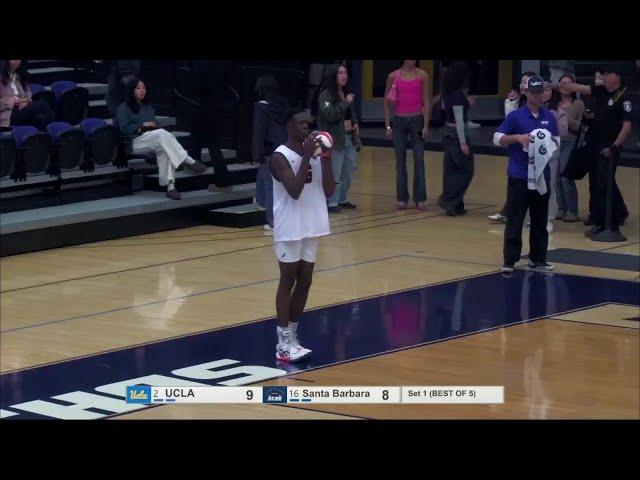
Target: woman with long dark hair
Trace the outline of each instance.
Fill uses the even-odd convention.
[[[338,213],[344,208],[356,209],[356,205],[348,200],[348,193],[356,166],[356,149],[351,135],[359,135],[358,121],[353,102],[355,96],[348,90],[348,72],[344,65],[338,66],[329,66],[326,70],[322,89],[318,99],[318,114],[317,123],[319,129],[329,132],[333,138],[333,146],[331,150],[331,157],[334,177],[336,181],[336,188],[334,193],[328,200],[329,212]]]
[[[254,90],[256,100],[253,111],[252,148],[252,159],[260,164],[256,181],[256,203],[265,209],[267,223],[264,228],[270,232],[273,228],[273,181],[270,171],[270,158],[276,148],[285,143],[287,139],[287,134],[285,122],[288,106],[287,100],[279,94],[279,84],[273,75],[263,75],[257,79]]]
[[[423,70],[416,67],[416,60],[403,60],[402,66],[388,75],[386,84],[384,105],[386,137],[392,139],[396,158],[396,180],[397,210],[406,210],[409,198],[406,163],[407,137],[413,151],[414,164],[413,197],[417,209],[426,211],[426,202],[427,196],[426,187],[424,153],[424,143],[428,137],[430,113],[429,82],[429,75]],[[393,129],[390,119],[390,102],[395,108],[393,123]],[[391,99],[394,95],[396,100]]]
[[[565,222],[575,222],[579,220],[578,213],[578,192],[574,180],[562,176],[561,174],[568,162],[576,140],[585,106],[581,100],[577,99],[575,93],[563,93],[562,88],[556,92],[557,97],[552,97],[549,106],[550,110],[557,112],[557,119],[561,138],[561,142],[556,187],[556,194],[558,209],[555,219],[561,219]],[[560,77],[559,82],[560,86],[571,83],[575,83],[575,78],[568,73]]]
[[[54,115],[48,104],[43,101],[33,101],[31,92],[29,88],[26,70],[22,60],[2,60],[0,66],[0,127],[28,125],[37,127],[41,131],[45,131],[47,125],[54,120]]]
[[[439,201],[440,206],[445,210],[448,216],[464,215],[468,212],[464,207],[463,197],[473,177],[474,167],[473,151],[469,142],[468,127],[468,112],[470,105],[466,95],[468,90],[470,73],[468,67],[462,62],[455,62],[447,69],[444,82],[445,125],[442,134],[442,141],[444,153],[443,170],[443,193]]]
[[[190,157],[177,140],[175,136],[163,129],[157,128],[157,124],[154,109],[150,104],[145,85],[143,81],[134,76],[129,79],[126,87],[125,102],[121,103],[117,110],[117,123],[122,133],[126,135],[138,135],[133,140],[133,154],[152,152],[156,154],[159,176],[159,185],[167,187],[167,196],[174,200],[181,200],[181,195],[175,188],[175,171],[183,162],[185,167],[194,173],[202,173],[206,172],[206,166]]]

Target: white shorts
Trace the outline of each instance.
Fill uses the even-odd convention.
[[[300,240],[288,241],[275,241],[274,246],[277,259],[279,262],[288,263],[293,263],[302,260],[309,263],[316,263],[317,250],[319,241],[319,237],[312,237]]]

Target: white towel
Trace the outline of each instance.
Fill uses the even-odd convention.
[[[530,142],[528,152],[529,157],[528,168],[528,189],[532,190],[536,190],[542,195],[546,194],[548,189],[544,175],[544,170],[548,162],[552,155],[558,147],[558,142],[547,129],[535,129],[530,134]]]

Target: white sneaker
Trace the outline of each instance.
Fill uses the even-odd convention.
[[[299,341],[297,337],[298,336],[293,336],[291,340],[290,339],[290,343],[296,347],[301,349],[303,351],[308,355],[312,353],[312,349],[308,349],[300,345]]]
[[[554,229],[554,225],[553,222],[549,221],[547,223],[547,231],[549,234],[553,233]]]
[[[468,129],[476,129],[481,127],[483,125],[470,121],[468,121],[466,126],[467,126]]]
[[[535,270],[549,271],[547,272],[553,271],[554,267],[554,265],[546,261],[544,262],[535,263],[530,260],[528,262],[528,267]]]
[[[265,232],[272,232],[273,230],[273,229],[269,224],[265,224],[264,227],[263,226]]]
[[[497,214],[489,215],[488,218],[489,219],[493,221],[503,222],[503,223],[507,221],[507,217],[506,217],[499,213],[495,213]]]
[[[308,357],[310,351],[307,351],[289,341],[284,342],[280,344],[280,342],[276,347],[276,359],[280,361],[293,363],[297,362],[302,361]]]

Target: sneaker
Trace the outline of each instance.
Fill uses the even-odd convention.
[[[166,194],[167,197],[173,200],[180,200],[181,198],[181,194],[174,188],[172,189],[167,191]]]
[[[398,201],[396,205],[396,210],[406,210],[407,208],[407,202],[402,202]]]
[[[476,129],[481,127],[483,125],[470,121],[468,121],[466,125],[467,129]]]
[[[265,224],[263,228],[266,234],[267,233],[272,234],[274,228],[267,224]]]
[[[512,264],[504,264],[501,269],[502,273],[509,274],[513,273],[514,269],[514,265]]]
[[[466,215],[468,212],[468,210],[464,208],[459,208],[455,210],[455,212],[456,214],[462,216]]]
[[[583,234],[588,237],[589,237],[598,233],[599,233],[604,230],[604,227],[599,225],[594,225],[593,227],[588,230]]]
[[[298,348],[306,354],[304,355],[310,355],[312,352],[312,350],[304,347],[299,343],[299,339],[295,336],[290,340],[290,344]]]
[[[348,201],[346,202],[340,204],[340,205],[342,208],[349,209],[355,209],[357,208],[356,205]]]
[[[505,223],[507,222],[507,217],[506,217],[499,213],[495,213],[497,214],[490,215],[489,214],[488,219],[496,222]]]
[[[189,171],[196,174],[201,174],[206,172],[208,167],[201,163],[196,161],[195,163],[190,165],[185,162],[184,164],[184,168]]]
[[[549,234],[553,233],[554,229],[554,225],[553,222],[549,221],[547,223],[547,231]]]
[[[560,220],[564,218],[566,214],[567,213],[563,210],[558,210],[555,216],[556,221],[557,220]]]
[[[289,341],[283,343],[276,346],[276,359],[280,361],[293,363],[302,361],[308,357],[309,353],[305,350]]]
[[[336,206],[334,206],[328,207],[328,211],[331,213],[341,213],[342,209],[342,207],[338,205]]]
[[[572,212],[567,212],[563,218],[561,219],[565,222],[566,222],[570,223],[579,221],[579,218],[577,214]]]
[[[427,211],[427,208],[425,202],[416,202],[416,209],[423,211]]]
[[[546,261],[542,262],[535,262],[535,263],[530,260],[529,259],[528,266],[528,267],[536,270],[551,271],[554,269],[554,265]]]

